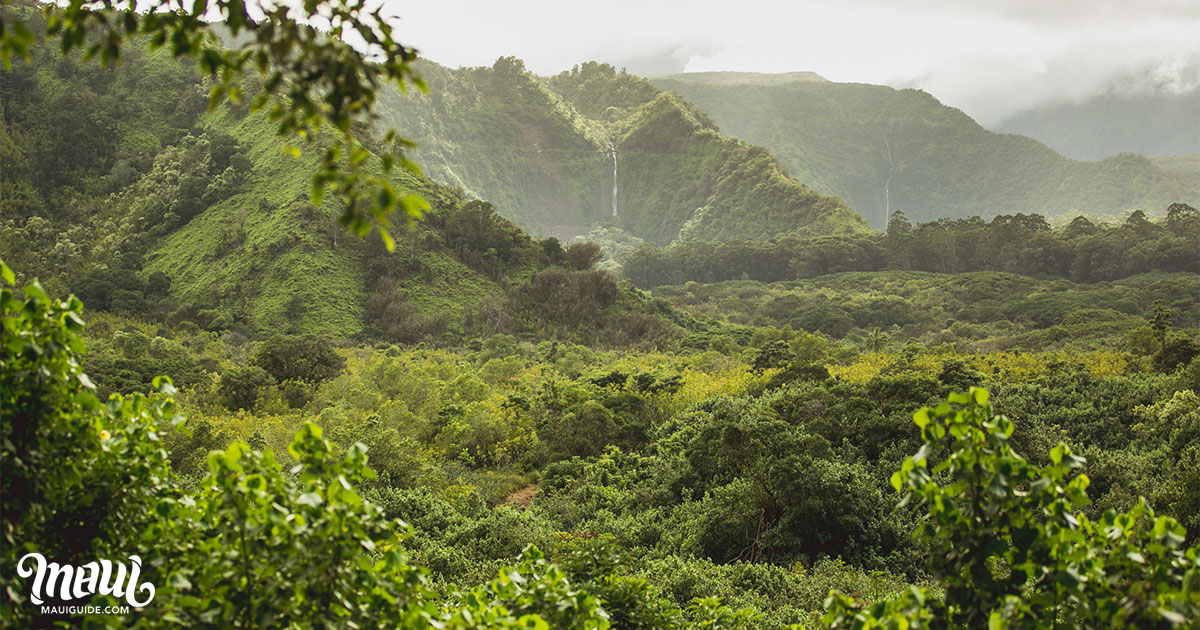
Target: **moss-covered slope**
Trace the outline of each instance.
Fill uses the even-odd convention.
[[[611,166],[606,147],[598,137],[590,137],[581,127],[576,115],[552,94],[539,79],[526,72],[521,61],[504,57],[491,67],[451,70],[426,62],[420,68],[430,88],[429,93],[390,91],[383,96],[379,128],[394,128],[418,142],[420,149],[414,155],[429,177],[462,190],[468,196],[490,200],[502,214],[534,232],[566,238],[584,232],[589,225],[604,218],[611,199]]]

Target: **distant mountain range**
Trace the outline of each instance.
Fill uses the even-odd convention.
[[[1200,182],[1183,171],[1162,169],[1141,155],[1121,154],[1096,162],[1075,162],[1030,137],[989,132],[956,108],[947,107],[925,92],[872,85],[751,76],[707,72],[654,78],[656,87],[674,92],[712,118],[723,132],[770,149],[798,180],[822,192],[840,196],[877,228],[883,228],[888,211],[901,210],[914,220],[1036,212],[1051,216],[1077,210],[1086,213],[1118,214],[1128,209],[1141,209],[1150,214],[1162,213],[1170,203],[1180,201],[1195,205],[1200,198]]]
[[[552,77],[534,77],[516,58],[502,58],[490,67],[457,69],[422,63],[430,94],[385,92],[376,123],[416,140],[426,177],[398,176],[397,183],[422,195],[434,206],[423,222],[396,227],[401,255],[385,255],[376,239],[351,239],[333,220],[335,200],[316,208],[309,197],[309,180],[323,139],[291,158],[267,117],[230,104],[205,112],[204,81],[194,66],[131,46],[122,64],[111,71],[62,59],[57,51],[38,44],[32,64],[20,61],[0,76],[0,255],[17,271],[71,288],[86,280],[102,296],[134,305],[149,294],[150,278],[169,277],[169,295],[180,303],[176,318],[240,321],[255,329],[368,335],[384,327],[469,333],[480,321],[472,309],[491,304],[491,313],[519,321],[535,301],[525,289],[535,275],[563,262],[558,244],[537,239],[491,213],[491,207],[532,233],[567,239],[596,229],[626,242],[720,241],[859,234],[883,226],[887,211],[903,210],[912,221],[1008,213],[1112,213],[1134,208],[1160,214],[1172,201],[1200,205],[1200,162],[1190,157],[1148,159],[1127,153],[1095,162],[1076,162],[1027,137],[992,133],[923,92],[826,81],[815,74],[706,73],[645,79],[592,62]],[[646,308],[633,293],[620,293],[611,316]],[[374,147],[368,128],[361,139]]]

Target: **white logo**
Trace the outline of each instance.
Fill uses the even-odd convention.
[[[129,556],[130,565],[127,571],[125,564],[103,560],[88,563],[77,568],[68,564],[48,563],[41,553],[29,553],[18,560],[17,569],[19,577],[26,578],[35,575],[31,591],[31,602],[39,605],[43,603],[43,596],[68,601],[96,594],[109,595],[119,598],[124,597],[127,603],[136,608],[141,608],[154,599],[155,585],[148,583],[138,584],[142,560],[137,554]],[[149,593],[144,600],[138,601],[135,595],[140,592]],[[114,579],[114,564],[116,568],[116,574]],[[55,596],[56,585],[59,591]]]

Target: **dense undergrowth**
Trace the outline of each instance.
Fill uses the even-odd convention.
[[[739,353],[639,354],[544,342],[538,347],[500,335],[459,350],[335,348],[319,339],[272,339],[252,345],[148,338],[128,319],[112,341],[130,364],[151,363],[170,347],[182,361],[206,354],[207,366],[179,392],[162,380],[148,401],[139,392],[100,406],[80,372],[79,302],[56,303],[34,284],[19,293],[4,289],[6,561],[33,547],[68,562],[98,552],[143,553],[160,614],[138,618],[144,627],[170,623],[256,625],[282,617],[424,626],[437,619],[447,627],[540,627],[533,614],[557,627],[773,627],[820,620],[836,628],[856,617],[898,615],[971,624],[982,615],[1020,627],[1045,625],[1055,618],[1177,626],[1197,611],[1195,549],[1184,555],[1185,529],[1200,527],[1198,361],[1164,374],[1132,361],[1119,376],[1081,354],[1040,373],[985,375],[956,357],[909,353],[868,379],[830,376],[855,355],[854,348],[797,357],[813,347],[802,336]],[[945,435],[954,435],[958,457],[997,457],[1011,463],[988,469],[1018,490],[1043,473],[1053,482],[1088,460],[1091,502],[1083,500],[1084,476],[1036,500],[1078,511],[1068,525],[1021,492],[994,492],[1006,522],[920,519],[921,505],[896,507],[889,486],[906,483],[940,511],[981,482],[968,479],[938,490],[929,477],[893,478],[894,470],[912,471]],[[930,545],[976,545],[985,556],[962,556],[967,564],[995,556],[1029,581],[1025,587],[950,568]],[[911,423],[911,410],[947,397],[966,406],[934,434],[923,410]],[[1107,592],[1130,593],[1119,575],[1143,575],[1155,588],[1105,606]],[[1031,540],[1043,541],[1065,566],[1021,554]],[[1019,419],[993,439],[991,403]],[[23,598],[9,599],[6,619],[26,619]],[[907,535],[921,522],[944,529],[934,538]],[[82,530],[63,533],[75,514],[86,514]],[[92,371],[101,388],[113,388],[110,373]],[[1104,540],[1119,531],[1126,557]],[[1178,519],[1154,518],[1147,505]]]
[[[733,280],[785,281],[853,271],[921,271],[947,274],[989,271],[1091,283],[1116,280],[1153,271],[1200,273],[1195,252],[1200,245],[1200,216],[1193,207],[1180,203],[1170,204],[1163,219],[1151,221],[1140,211],[1130,213],[1121,223],[1095,223],[1080,216],[1056,230],[1040,215],[1003,215],[986,222],[978,217],[954,220],[941,219],[913,226],[902,213],[894,214],[886,234],[759,241],[677,243],[667,247],[644,244],[621,248],[628,253],[621,257],[626,275],[641,288],[692,281],[709,283]]]

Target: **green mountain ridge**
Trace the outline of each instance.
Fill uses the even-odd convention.
[[[772,84],[714,84],[684,75],[653,80],[660,89],[673,91],[712,117],[724,132],[767,148],[784,163],[798,180],[826,194],[836,194],[881,230],[889,213],[899,210],[918,221],[1018,213],[1062,214],[1074,210],[1090,213],[1119,213],[1132,208],[1154,213],[1176,201],[1194,205],[1200,198],[1200,185],[1192,178],[1161,170],[1141,155],[1122,154],[1096,162],[1077,162],[1062,156],[1039,142],[1023,136],[991,133],[959,110],[944,106],[928,93],[873,85],[794,80]]]
[[[839,200],[818,194],[797,183],[767,151],[722,135],[704,114],[681,99],[663,93],[644,79],[591,62],[546,80],[533,75],[515,58],[502,58],[489,68],[448,69],[429,62],[423,69],[432,89],[429,95],[402,96],[397,92],[384,99],[379,126],[396,128],[419,143],[418,159],[427,165],[430,176],[474,196],[493,200],[501,213],[534,232],[566,237],[583,234],[599,224],[620,227],[637,237],[664,243],[679,240],[761,239],[791,234],[843,234],[863,232],[867,225]]]
[[[799,81],[810,81],[827,82],[829,80],[814,72],[802,71],[776,73],[725,71],[711,71],[707,72],[690,72],[653,76],[648,79],[653,82],[661,80],[673,80],[714,85],[775,85],[786,84]]]
[[[566,238],[603,217],[602,209],[610,204],[611,164],[600,141],[582,132],[574,115],[516,61],[506,58],[492,67],[454,71],[426,62],[420,68],[430,88],[429,94],[402,95],[397,89],[383,93],[378,129],[394,128],[421,145],[416,157],[429,177],[460,189],[469,196],[491,200],[506,216],[529,229]]]

